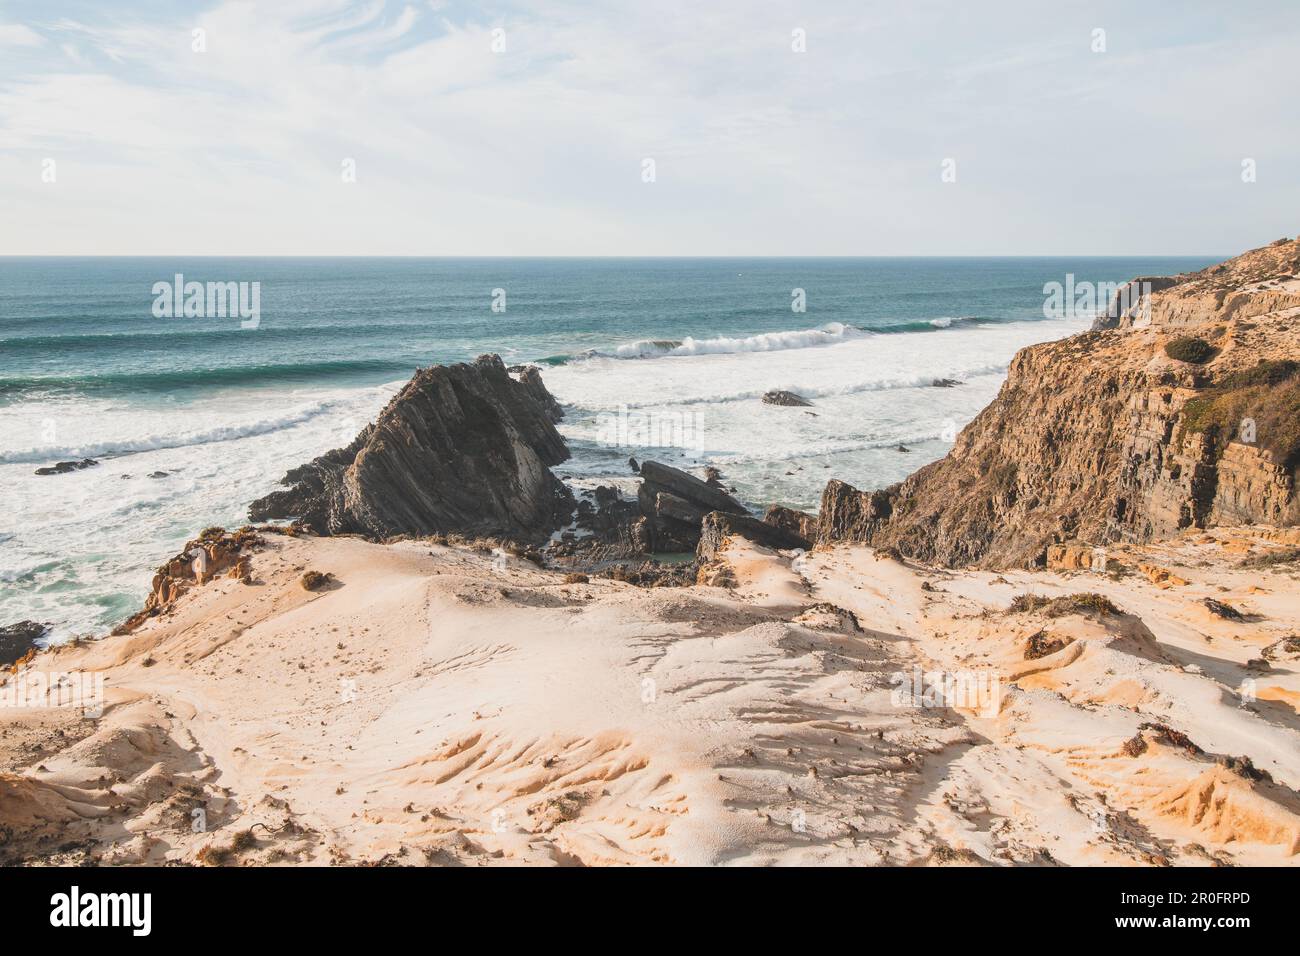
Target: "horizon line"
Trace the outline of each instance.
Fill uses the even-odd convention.
[[[239,258],[250,259],[441,259],[460,260],[485,259],[512,260],[524,259],[561,261],[586,260],[735,260],[828,259],[858,260],[875,259],[1049,259],[1072,258],[1080,259],[1173,258],[1230,258],[1241,253],[1154,253],[1147,253],[929,254],[888,254],[862,255],[852,254],[734,255],[592,255],[412,254],[352,254],[152,253],[108,254],[98,253],[44,253],[0,254],[0,260],[13,259],[149,259],[164,258],[209,259]]]

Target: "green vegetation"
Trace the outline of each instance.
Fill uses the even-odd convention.
[[[1202,364],[1208,361],[1215,355],[1217,350],[1203,339],[1185,336],[1173,339],[1165,345],[1166,355],[1176,360],[1193,364]]]
[[[1216,460],[1229,442],[1241,439],[1242,422],[1248,419],[1254,422],[1254,440],[1259,447],[1271,453],[1275,461],[1293,472],[1300,463],[1300,363],[1290,360],[1261,361],[1255,367],[1230,374],[1204,394],[1188,401],[1184,406],[1178,439],[1181,446],[1188,434],[1203,434],[1211,445]]]
[[[1262,361],[1252,369],[1242,370],[1232,373],[1225,377],[1220,387],[1233,389],[1264,385],[1270,386],[1279,384],[1294,376],[1300,369],[1300,362],[1288,359]]]

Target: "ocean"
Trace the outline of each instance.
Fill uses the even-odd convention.
[[[946,453],[954,433],[994,397],[1017,348],[1086,329],[1092,315],[1044,316],[1045,283],[1112,282],[1202,268],[1218,259],[1207,258],[588,259],[0,258],[0,474],[6,504],[0,516],[0,625],[31,618],[53,624],[53,639],[101,634],[141,605],[155,568],[205,526],[243,524],[248,502],[270,491],[287,469],[350,441],[418,367],[498,352],[508,364],[535,362],[568,414],[561,428],[574,455],[558,472],[577,486],[632,481],[627,457],[654,458],[687,467],[715,464],[742,500],[758,509],[773,502],[814,510],[827,478],[837,477],[863,488],[883,487]],[[180,274],[188,281],[260,283],[257,328],[243,328],[238,317],[155,317],[155,286]],[[810,408],[766,406],[759,398],[770,389],[791,390],[813,402]],[[36,476],[37,467],[90,456],[101,464],[65,475]]]

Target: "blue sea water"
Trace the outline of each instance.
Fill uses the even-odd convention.
[[[1045,282],[1112,282],[1202,268],[1216,260],[1187,258],[847,259],[488,259],[0,258],[0,473],[9,505],[0,519],[0,623],[27,618],[51,621],[59,635],[100,632],[141,603],[153,568],[206,524],[242,522],[247,502],[269,490],[288,468],[351,439],[417,367],[498,352],[508,363],[539,362],[548,386],[569,409],[563,430],[575,455],[561,472],[576,484],[629,480],[628,455],[720,467],[741,498],[757,507],[773,501],[810,509],[832,475],[866,488],[889,484],[947,451],[949,437],[993,397],[1016,348],[1085,328],[1090,316],[1043,317]],[[179,273],[189,282],[260,282],[260,323],[249,330],[233,317],[156,318],[153,287]],[[815,402],[811,409],[776,408],[758,400],[771,388],[791,388]],[[91,456],[101,465],[65,475],[36,477],[37,466]],[[956,379],[958,387],[933,388],[935,378]],[[801,289],[807,311],[792,310]]]

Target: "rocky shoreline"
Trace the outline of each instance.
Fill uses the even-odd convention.
[[[634,499],[607,485],[577,496],[549,470],[569,458],[569,451],[555,427],[564,413],[535,366],[506,367],[498,355],[483,355],[474,362],[423,369],[353,441],[290,471],[280,482],[287,487],[251,503],[249,522],[290,521],[293,532],[328,536],[356,534],[376,542],[425,537],[446,540],[449,535],[524,556],[543,567],[620,576],[644,583],[693,583],[695,568],[715,553],[721,528],[788,548],[812,548],[812,541],[803,533],[815,522],[813,516],[773,507],[762,521],[729,493],[713,468],[702,478],[658,461],[632,462],[640,482]],[[699,554],[696,564],[660,563],[656,555]]]
[[[278,490],[250,504],[250,527],[287,520],[291,534],[359,535],[376,542],[415,538],[454,539],[524,557],[542,568],[618,577],[644,584],[683,584],[710,577],[707,566],[731,534],[786,551],[856,541],[928,563],[952,567],[1045,567],[1052,548],[1090,549],[1156,540],[1223,524],[1300,524],[1295,482],[1300,450],[1300,240],[1280,240],[1194,274],[1134,279],[1087,333],[1025,349],[1015,357],[999,397],[958,435],[951,453],[889,488],[863,492],[836,478],[827,482],[816,516],[771,504],[760,517],[731,495],[712,467],[701,478],[658,461],[628,461],[640,482],[633,498],[608,485],[575,494],[551,470],[570,456],[556,425],[565,414],[534,365],[506,367],[498,355],[485,355],[470,363],[420,369],[385,409],[348,444],[289,471]],[[185,580],[187,563],[178,556],[160,568],[146,608],[122,626],[129,630],[170,600],[167,583]],[[228,555],[202,536],[184,549],[208,548],[213,566],[224,566]],[[778,405],[807,404],[792,393],[773,391],[763,401]],[[1174,358],[1182,341],[1205,345],[1195,360]],[[51,473],[94,465],[90,460],[43,468]]]
[[[28,621],[0,631],[0,711],[0,864],[381,865],[835,864],[840,865],[1292,865],[1300,852],[1300,546],[1290,412],[1300,355],[1300,279],[1268,277],[1300,251],[1285,242],[1171,283],[1154,294],[1150,325],[1129,322],[1020,352],[999,398],[961,433],[951,454],[893,487],[865,493],[832,479],[816,516],[773,505],[759,518],[736,499],[715,470],[698,477],[653,460],[629,463],[641,482],[634,498],[606,485],[575,496],[550,470],[569,456],[555,425],[563,412],[534,369],[507,369],[497,356],[421,371],[351,443],[293,469],[239,529],[207,528],[157,570],[144,608],[104,639],[36,649],[45,625]],[[90,691],[64,707],[18,697]],[[1252,443],[1236,428],[1238,416],[1256,419]]]
[[[952,453],[890,488],[864,492],[834,478],[826,485],[816,517],[771,506],[761,521],[792,532],[789,547],[854,540],[948,567],[1043,567],[1049,547],[1073,542],[1090,547],[1157,540],[1191,529],[1234,523],[1288,526],[1300,522],[1296,491],[1300,440],[1300,240],[1281,240],[1195,274],[1132,280],[1147,297],[1118,295],[1090,332],[1024,349],[1015,357],[999,397],[957,436]],[[361,533],[378,540],[398,534],[450,533],[502,537],[546,549],[567,526],[557,554],[573,567],[617,559],[651,561],[655,554],[696,551],[705,528],[744,524],[751,534],[770,535],[712,474],[702,479],[656,461],[641,462],[635,507],[608,486],[580,505],[547,470],[569,456],[554,424],[564,414],[535,367],[521,366],[515,382],[495,355],[470,364],[422,371],[354,443],[291,472],[284,481],[294,487],[254,503],[251,519],[297,517],[319,533]],[[1176,340],[1205,343],[1198,359],[1177,358]],[[769,392],[763,401],[780,405],[807,404],[790,392]]]

